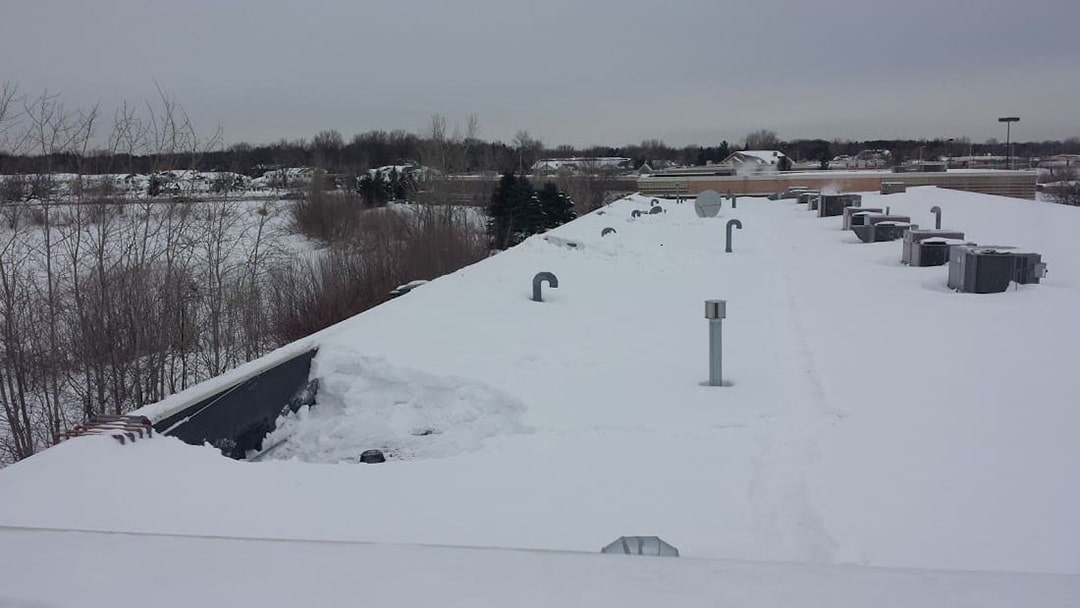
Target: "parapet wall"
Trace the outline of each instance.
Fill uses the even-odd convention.
[[[864,172],[844,171],[840,172],[790,172],[739,176],[709,175],[671,175],[655,174],[638,178],[638,188],[642,194],[648,196],[671,196],[682,195],[695,196],[702,191],[710,189],[726,194],[745,195],[764,195],[786,190],[793,186],[805,186],[812,189],[831,190],[839,193],[876,191],[880,190],[882,182],[900,182],[910,187],[931,185],[950,189],[1035,200],[1037,172],[1031,171],[957,171],[933,173],[893,173],[881,171]]]
[[[208,443],[218,448],[229,457],[243,459],[247,452],[261,450],[263,438],[274,429],[276,419],[287,410],[296,411],[300,406],[313,404],[317,383],[309,378],[311,363],[317,351],[311,350],[274,364],[232,385],[222,387],[213,394],[205,397],[162,419],[153,421],[154,430],[162,434],[176,437],[187,443],[198,445]]]

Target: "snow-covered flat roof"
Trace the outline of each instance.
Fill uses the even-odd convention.
[[[28,544],[13,567],[0,568],[0,590],[26,590],[33,561],[97,550],[98,560],[150,574],[131,554],[184,555],[169,575],[233,589],[230,571],[212,564],[260,552],[235,537],[580,551],[597,554],[552,558],[550,573],[571,588],[590,574],[626,583],[626,601],[662,595],[715,606],[714,598],[774,598],[751,579],[775,572],[793,585],[837,590],[829,605],[860,605],[874,572],[856,566],[932,569],[938,573],[899,578],[921,605],[950,605],[949,597],[989,597],[985,605],[1026,603],[986,589],[1011,588],[1032,605],[1067,605],[1079,600],[1080,551],[1078,410],[1072,384],[1080,325],[1080,209],[920,186],[884,199],[863,193],[863,202],[932,226],[931,206],[941,206],[943,227],[963,231],[970,242],[1012,245],[1042,254],[1050,273],[1043,282],[992,295],[958,294],[946,289],[946,267],[910,268],[900,264],[901,243],[862,244],[834,218],[818,218],[791,200],[771,201],[746,197],[716,218],[697,218],[691,203],[662,202],[666,213],[630,217],[650,207],[649,198],[633,196],[499,255],[447,276],[290,347],[267,359],[319,346],[311,374],[322,380],[316,406],[279,425],[280,454],[256,463],[227,460],[214,450],[160,437],[123,446],[103,437],[75,439],[0,472],[0,547]],[[394,563],[424,554],[417,576],[467,595],[470,563],[509,590],[548,586],[556,597],[558,584],[498,553],[469,553],[469,560],[405,547],[385,550],[297,548],[305,557],[269,567],[274,590],[288,587],[285,568],[331,572],[350,559],[350,579],[333,588],[337,595],[367,581],[383,590]],[[622,535],[657,535],[681,551],[644,580],[634,557],[599,556],[599,548]],[[708,336],[702,301],[724,298],[724,387],[707,387]],[[11,527],[221,537],[215,540],[16,531]],[[553,271],[560,287],[543,286],[544,303],[530,301],[532,276]],[[386,448],[393,458],[381,465],[352,465],[359,450]],[[207,388],[198,388],[143,412],[160,417]],[[16,596],[61,602],[61,589],[41,587]],[[732,255],[723,253],[726,220],[739,218]],[[791,562],[810,566],[735,566],[714,560]],[[82,586],[106,593],[111,583],[86,576]],[[73,559],[66,571],[96,572],[90,561]],[[1061,573],[1045,585],[1019,572]],[[985,575],[945,573],[954,570],[994,571]],[[729,566],[745,575],[723,578]]]
[[[356,543],[332,543],[10,530],[0,529],[4,551],[20,557],[0,571],[0,600],[7,606],[87,606],[188,608],[192,605],[282,608],[311,605],[486,607],[549,608],[553,606],[686,607],[736,606],[750,608],[799,607],[952,608],[958,606],[1067,608],[1080,593],[1078,577],[1055,575],[952,572],[628,556],[495,549]]]

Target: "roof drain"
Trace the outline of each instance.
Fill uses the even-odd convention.
[[[614,228],[610,227],[606,227],[602,230],[601,235],[602,237],[606,236],[609,234],[616,234],[617,232]]]
[[[382,451],[375,449],[365,450],[361,455],[359,459],[361,463],[372,464],[384,463],[386,460],[384,453]]]
[[[542,302],[541,283],[547,281],[551,288],[558,288],[558,279],[552,272],[539,272],[534,277],[532,283],[533,291],[532,300],[536,302]]]
[[[732,232],[733,228],[737,228],[741,230],[743,226],[740,220],[736,219],[732,219],[727,222],[726,229],[726,242],[725,253],[732,253]]]
[[[642,212],[639,210],[634,210],[630,213],[632,218],[637,218],[641,216]]]

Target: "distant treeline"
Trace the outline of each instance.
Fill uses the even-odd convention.
[[[719,145],[672,147],[659,140],[647,140],[635,145],[575,148],[567,145],[549,147],[521,132],[512,144],[471,138],[435,138],[402,131],[372,131],[356,135],[347,143],[337,131],[322,131],[310,140],[285,140],[263,145],[240,143],[222,149],[170,155],[138,155],[92,152],[87,154],[15,155],[0,152],[0,174],[63,172],[89,174],[112,173],[145,173],[178,167],[209,171],[230,171],[255,176],[276,168],[303,166],[319,167],[336,174],[357,175],[375,167],[414,163],[452,173],[526,171],[539,158],[614,156],[632,158],[635,164],[668,162],[684,165],[702,165],[723,160],[732,152],[747,147],[723,141]],[[782,151],[795,161],[826,161],[840,155],[854,155],[863,150],[876,149],[889,150],[896,164],[910,159],[976,155],[1006,155],[1005,144],[994,140],[976,143],[961,139],[912,140],[908,139],[848,140],[800,139],[785,141],[779,139],[760,143]],[[1019,158],[1041,157],[1065,153],[1080,153],[1080,138],[1073,137],[1062,141],[1014,142],[1012,154]]]

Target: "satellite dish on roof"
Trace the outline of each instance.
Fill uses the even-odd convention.
[[[714,217],[718,215],[722,207],[722,196],[717,191],[711,190],[704,190],[698,194],[695,204],[695,211],[699,217]]]

